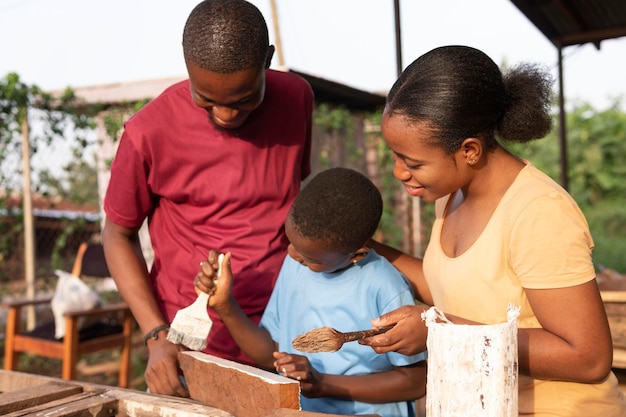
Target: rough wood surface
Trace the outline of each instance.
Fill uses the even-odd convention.
[[[277,409],[264,416],[266,417],[346,417],[343,415],[330,414],[314,412],[300,411],[289,409]],[[382,417],[377,414],[368,414],[366,415],[359,415],[359,417]]]
[[[235,417],[230,413],[187,398],[183,398],[152,394],[141,391],[106,386],[76,381],[67,381],[56,378],[19,372],[0,370],[0,395],[13,394],[20,390],[51,383],[76,385],[82,389],[84,393],[95,393],[103,398],[104,403],[114,402],[117,406],[117,412],[116,417],[213,417]],[[79,406],[88,407],[83,410],[76,410],[76,412],[89,412],[85,414],[72,414],[75,415],[86,415],[90,417],[98,415],[108,415],[94,413],[93,402],[84,402]],[[53,408],[38,414],[28,414],[22,411],[12,416],[38,415],[55,416]],[[64,409],[64,404],[57,404],[58,408]]]
[[[610,327],[614,351],[613,356],[613,368],[626,369],[626,291],[601,291],[601,295],[603,300]]]
[[[118,401],[114,398],[103,396],[105,389],[87,392],[81,392],[77,394],[61,398],[19,410],[14,411],[3,415],[7,417],[39,416],[52,417],[94,417],[118,416]]]
[[[113,388],[107,392],[107,395],[119,400],[120,416],[139,417],[155,417],[159,416],[166,417],[237,417],[227,411],[206,405],[192,399],[152,394],[141,391],[137,391],[118,388]]]
[[[11,412],[21,410],[39,405],[48,402],[83,392],[80,386],[65,383],[51,382],[46,383],[0,394],[0,415],[5,415]]]
[[[300,410],[300,391],[298,382],[254,367],[230,361],[199,352],[181,352],[179,356],[180,364],[189,388],[191,398],[200,401],[205,404],[225,410],[239,417],[263,417],[272,411],[280,408]]]

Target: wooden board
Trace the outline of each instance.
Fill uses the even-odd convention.
[[[24,417],[31,416],[60,417],[90,417],[95,416],[99,417],[114,416],[118,415],[118,403],[117,399],[101,395],[105,392],[105,388],[100,390],[85,392],[80,392],[76,394],[62,397],[51,401],[40,403],[34,406],[16,410],[6,414],[2,414],[6,417]],[[41,386],[36,386],[30,391],[35,394],[36,390],[40,392],[47,387]],[[0,403],[4,402],[2,397],[8,393],[0,394]]]
[[[79,381],[67,381],[57,378],[0,369],[0,406],[7,407],[0,410],[0,415],[14,417],[43,417],[91,417],[95,416],[144,417],[251,417],[251,414],[234,414],[223,409],[208,405],[193,399],[153,394],[135,390],[106,386]],[[306,412],[291,408],[277,408],[263,415],[265,417],[340,417],[335,415],[319,413]],[[248,407],[255,407],[257,404],[253,398],[246,397],[247,391],[236,395],[236,401],[243,402],[249,401]],[[290,384],[300,385],[295,381],[288,380]]]
[[[601,291],[601,296],[603,301],[606,302],[621,302],[626,303],[626,291]]]
[[[65,403],[52,401],[40,404],[50,407],[35,410],[35,408],[25,409],[8,415],[12,417],[39,416],[108,416],[109,409],[121,417],[235,417],[230,413],[187,398],[183,398],[152,394],[141,391],[75,381],[65,381],[57,378],[12,371],[0,370],[0,404],[4,404],[5,399],[15,404],[17,399],[26,397],[25,392],[40,392],[43,397],[47,397],[45,386],[49,387],[51,391],[58,391],[61,385],[70,385],[78,387],[82,392],[82,396],[69,397]],[[72,414],[58,413],[69,409]],[[52,394],[49,398],[57,394]],[[4,416],[5,412],[0,412]]]
[[[34,386],[0,394],[0,415],[5,415],[15,411],[21,410],[80,393],[84,390],[79,386],[65,383],[53,382],[48,382]]]
[[[610,327],[613,345],[613,368],[626,369],[626,291],[601,291],[601,295],[605,308]]]
[[[179,352],[179,361],[189,388],[191,397],[204,403],[227,411],[237,416],[246,417],[262,417],[274,410],[282,408],[300,410],[300,389],[297,381],[250,366],[227,360],[200,352]]]

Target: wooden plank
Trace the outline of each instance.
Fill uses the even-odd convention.
[[[277,409],[264,416],[266,417],[346,417],[345,415],[341,415],[321,413],[315,412],[299,411],[290,409]],[[377,414],[368,414],[366,415],[359,415],[359,417],[382,417]]]
[[[82,387],[84,391],[105,390],[102,395],[117,400],[119,416],[132,417],[169,417],[173,416],[180,417],[235,417],[231,413],[202,403],[193,399],[153,394],[142,391],[105,386],[81,381],[71,381],[71,383]],[[57,378],[0,369],[0,392],[9,392],[50,382],[65,383],[69,382]]]
[[[53,381],[60,382],[64,382],[61,379],[52,377],[15,371],[8,371],[0,368],[0,393],[13,391],[49,382]]]
[[[32,407],[51,401],[70,396],[82,392],[82,388],[77,385],[55,382],[49,382],[43,384],[0,394],[0,415],[4,415],[16,411]]]
[[[159,416],[168,417],[172,416],[179,417],[235,417],[231,413],[202,403],[198,401],[187,398],[176,397],[161,395],[151,394],[144,392],[119,388],[113,388],[105,394],[118,399],[119,412],[121,416],[144,417],[152,417]]]
[[[615,348],[614,350],[613,357],[613,361],[612,365],[614,368],[625,369],[626,369],[626,349]]]
[[[603,301],[606,302],[626,302],[626,291],[601,291],[601,296]]]
[[[205,404],[225,410],[239,417],[263,417],[273,410],[281,408],[300,410],[300,391],[299,382],[288,378],[250,366],[223,359],[200,352],[187,351],[179,353],[179,360],[189,388],[191,398],[195,399]]]
[[[26,409],[6,414],[5,417],[99,417],[116,416],[118,412],[117,399],[102,395],[107,389],[101,389],[88,392],[83,392],[72,396],[59,399],[42,404]]]

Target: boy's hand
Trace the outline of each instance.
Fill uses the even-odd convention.
[[[284,376],[289,378],[298,380],[300,383],[301,394],[308,398],[316,398],[322,396],[322,388],[323,374],[317,371],[310,363],[307,357],[295,354],[290,354],[283,352],[274,352],[273,355],[275,359],[274,366],[276,370]]]
[[[208,303],[208,306],[212,308],[219,314],[221,308],[235,301],[232,296],[232,271],[230,266],[231,252],[226,253],[222,262],[220,274],[218,278],[218,251],[211,250],[207,259],[200,264],[201,267],[194,280],[194,286],[197,292],[201,291],[210,295]]]

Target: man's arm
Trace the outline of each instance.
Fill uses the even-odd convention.
[[[137,229],[131,229],[117,225],[111,221],[107,220],[102,233],[103,243],[108,267],[120,293],[130,308],[143,334],[147,333],[156,328],[169,324],[163,316],[157,303],[145,261],[141,254]],[[149,358],[145,373],[146,382],[151,392],[162,394],[188,397],[189,393],[179,380],[178,373],[178,360],[177,355],[180,347],[171,343],[166,340],[166,329],[157,332],[157,339],[149,338],[145,341],[149,352]]]

